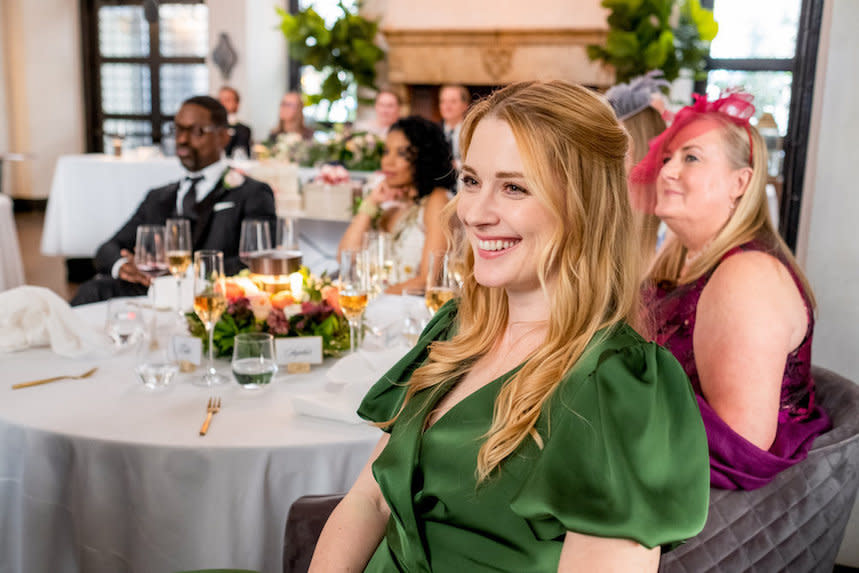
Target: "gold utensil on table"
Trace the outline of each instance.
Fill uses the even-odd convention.
[[[220,397],[210,397],[207,404],[207,413],[206,418],[199,432],[201,436],[206,435],[211,421],[214,414],[218,413],[220,409],[221,405],[221,401]]]
[[[12,389],[18,389],[40,385],[62,380],[73,379],[82,379],[90,377],[99,369],[95,367],[90,370],[80,375],[70,375],[58,376],[21,383],[12,385]]]

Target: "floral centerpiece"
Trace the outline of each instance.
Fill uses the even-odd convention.
[[[384,140],[375,134],[362,132],[354,133],[341,130],[329,134],[322,140],[304,140],[298,133],[280,134],[270,146],[265,155],[280,160],[297,163],[303,166],[315,166],[321,164],[334,163],[344,166],[347,170],[374,171],[379,169],[384,148]]]
[[[312,336],[322,336],[324,356],[338,356],[350,348],[349,325],[340,308],[337,289],[325,273],[321,277],[313,276],[305,266],[298,271],[301,276],[301,288],[297,291],[282,291],[272,294],[261,291],[250,278],[247,269],[235,277],[227,278],[226,286],[227,309],[215,326],[213,335],[214,351],[217,357],[230,357],[233,349],[233,340],[236,334],[247,332],[267,332],[275,337]],[[194,313],[187,313],[186,317],[191,335],[201,338],[206,352],[208,343],[204,325]]]

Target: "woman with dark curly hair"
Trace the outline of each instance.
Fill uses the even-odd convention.
[[[451,151],[441,129],[437,124],[418,116],[409,116],[394,123],[389,130],[381,163],[384,180],[365,197],[358,211],[340,241],[339,250],[361,248],[365,233],[370,230],[379,230],[391,233],[393,240],[393,255],[398,283],[388,288],[387,292],[397,294],[407,287],[423,287],[426,281],[429,253],[446,250],[446,241],[442,228],[441,211],[449,199],[447,190],[453,186],[456,174],[453,168]]]

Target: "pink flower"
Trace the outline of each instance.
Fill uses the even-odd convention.
[[[270,333],[276,336],[284,336],[290,333],[290,327],[289,321],[281,309],[272,309],[266,319],[267,326]]]
[[[349,182],[351,178],[349,172],[343,167],[339,165],[333,165],[327,164],[322,166],[321,170],[315,179],[317,181],[332,185]]]

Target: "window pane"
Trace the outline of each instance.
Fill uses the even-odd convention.
[[[150,122],[138,120],[114,119],[105,119],[103,123],[103,148],[106,153],[113,153],[112,141],[113,137],[118,136],[123,137],[123,150],[126,151],[144,145],[152,145],[152,127]]]
[[[149,55],[149,27],[141,6],[104,6],[99,8],[98,16],[99,44],[100,53],[104,57],[144,57]]]
[[[719,31],[711,46],[710,54],[712,58],[793,58],[797,37],[801,0],[714,0],[714,16],[719,25]]]
[[[102,110],[108,114],[149,114],[151,109],[150,90],[151,81],[149,68],[145,65],[131,64],[102,64],[101,69]]]
[[[779,71],[767,72],[758,72],[723,70],[712,70],[708,72],[707,99],[717,97],[719,92],[728,88],[742,88],[749,93],[755,96],[754,103],[756,110],[755,117],[760,118],[762,114],[767,113],[772,115],[776,123],[780,135],[785,136],[787,129],[791,95],[792,73]]]
[[[161,114],[171,116],[175,114],[184,100],[195,95],[207,95],[209,91],[208,82],[208,70],[205,64],[163,64],[160,68],[160,84]]]
[[[208,9],[206,5],[200,4],[189,5],[169,4],[161,4],[159,10],[160,54],[164,56],[191,56],[206,57],[208,48]]]

